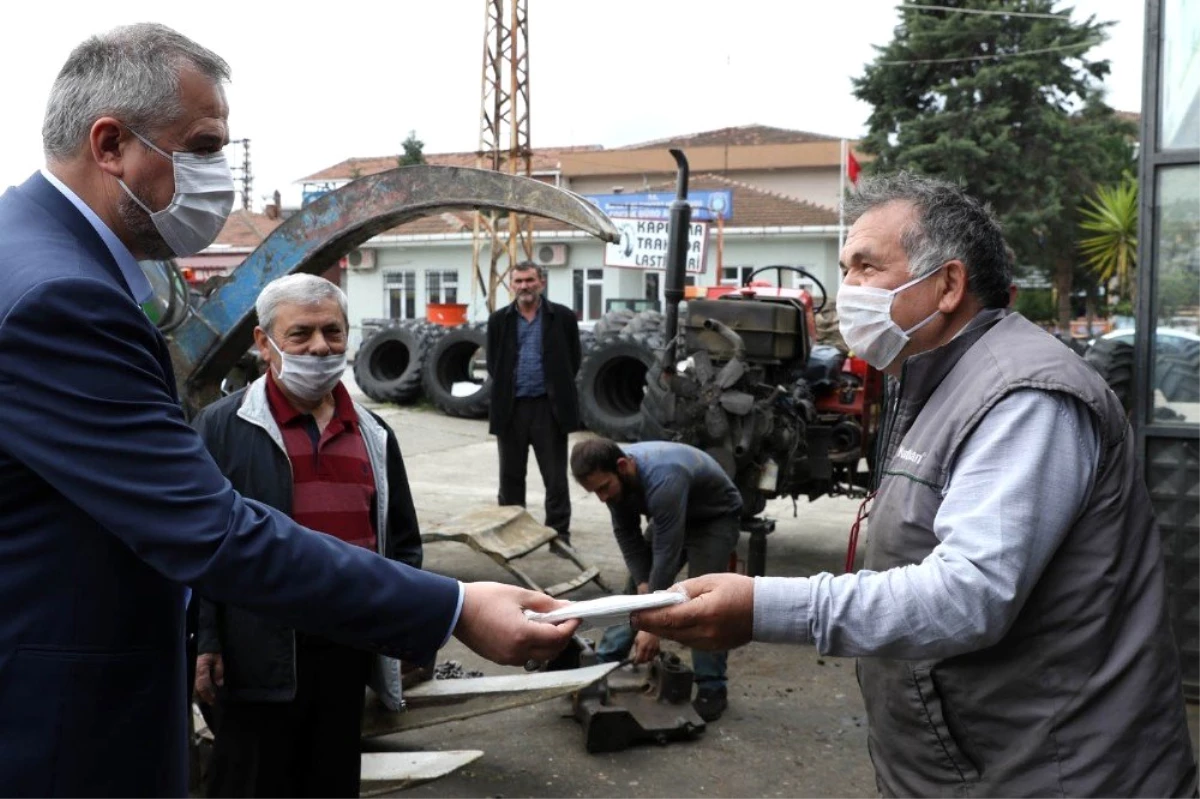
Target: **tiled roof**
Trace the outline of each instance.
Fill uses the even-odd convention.
[[[751,146],[769,144],[789,144],[828,141],[838,141],[837,137],[816,133],[751,124],[671,137],[629,145],[617,149],[628,150],[716,146]]]
[[[819,205],[714,174],[693,175],[689,181],[689,190],[712,190],[733,189],[733,217],[724,223],[726,228],[789,226],[819,226],[836,225],[839,221],[837,211]],[[674,192],[676,187],[675,181],[649,186],[650,191]]]
[[[276,228],[281,224],[283,220],[237,208],[230,215],[214,244],[232,247],[254,249]]]
[[[733,217],[724,223],[726,228],[792,226],[819,226],[836,225],[838,221],[837,211],[714,174],[693,175],[689,182],[689,189],[702,190],[733,189]],[[445,212],[438,215],[421,218],[386,231],[383,235],[402,235],[468,233],[473,230],[473,218],[470,212]],[[573,228],[558,221],[534,217],[531,225],[534,231],[565,231]],[[647,191],[675,193],[675,181],[648,186]]]
[[[303,178],[298,182],[313,182],[347,180],[374,174],[396,168],[398,155],[351,158]],[[534,149],[531,166],[533,173],[558,170],[560,157],[564,154],[599,150],[604,149],[598,145],[577,146]],[[425,154],[426,163],[430,165],[476,167],[477,155],[473,152],[435,153]]]

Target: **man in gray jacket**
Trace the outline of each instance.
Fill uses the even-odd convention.
[[[841,330],[852,350],[889,375],[887,415],[882,429],[865,569],[855,574],[784,578],[713,575],[684,583],[689,595],[704,600],[635,615],[635,627],[695,646],[722,649],[750,642],[813,643],[822,654],[855,656],[869,722],[869,748],[883,796],[1195,796],[1198,779],[1182,696],[1178,653],[1170,632],[1159,534],[1136,457],[1134,437],[1118,400],[1083,359],[1008,307],[1011,267],[999,225],[985,207],[951,184],[902,174],[865,181],[846,209],[855,221],[841,254],[844,279],[837,296]]]
[[[742,503],[740,493],[718,463],[705,452],[685,444],[669,442],[645,442],[621,447],[609,439],[597,438],[579,442],[573,447],[570,463],[573,476],[585,488],[609,506],[616,538],[630,574],[625,593],[644,594],[668,588],[686,562],[689,577],[726,571],[739,536],[739,520]],[[716,721],[727,707],[726,652],[693,651],[692,658],[697,687],[695,710],[706,721]],[[645,631],[634,634],[627,624],[607,629],[596,651],[602,661],[621,661],[632,651],[633,663],[647,663],[659,653],[659,637]],[[641,516],[649,519],[643,535]]]
[[[423,557],[420,532],[402,456],[394,434],[380,418],[353,401],[341,382],[347,345],[346,298],[340,288],[322,277],[297,273],[270,282],[258,296],[255,341],[268,372],[246,388],[207,407],[193,422],[211,455],[239,494],[280,510],[310,528],[419,569]],[[359,792],[360,748],[364,687],[368,679],[389,706],[399,707],[400,662],[294,629],[269,617],[201,598],[195,690],[201,700],[218,706],[219,722],[207,783],[208,796],[357,796]]]

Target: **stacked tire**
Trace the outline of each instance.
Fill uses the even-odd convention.
[[[647,374],[654,365],[663,346],[663,315],[655,311],[634,312],[619,310],[607,313],[595,326],[593,342],[585,342],[584,356],[577,382],[581,419],[586,427],[597,434],[618,441],[635,441],[639,439],[642,425],[641,404],[645,390]]]
[[[463,418],[483,418],[487,416],[490,402],[491,382],[486,369],[486,322],[448,328],[429,348],[422,367],[421,385],[427,399],[445,414]]]
[[[1200,401],[1200,343],[1189,346],[1160,347],[1156,353],[1153,367],[1152,380],[1157,396],[1156,403],[1192,403]],[[1084,359],[1093,366],[1121,401],[1127,412],[1131,409],[1133,393],[1134,346],[1130,338],[1118,337],[1114,338],[1100,337],[1084,352]],[[1159,405],[1154,412],[1164,420],[1174,420],[1176,412],[1168,407]]]
[[[422,372],[431,343],[438,334],[434,326],[422,320],[406,320],[384,328],[367,338],[357,352],[354,365],[354,378],[362,392],[375,401],[408,404],[414,402],[420,397],[422,389]]]
[[[1084,358],[1100,375],[1116,395],[1127,413],[1131,410],[1133,397],[1132,378],[1134,359],[1134,351],[1131,343],[1117,339],[1098,338],[1086,351]]]

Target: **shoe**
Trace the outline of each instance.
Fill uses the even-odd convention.
[[[699,716],[706,722],[713,722],[719,719],[727,707],[727,688],[723,687],[708,689],[700,688],[693,703],[693,707]]]

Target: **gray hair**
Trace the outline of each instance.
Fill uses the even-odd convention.
[[[256,300],[255,307],[259,326],[270,335],[279,306],[284,303],[304,305],[310,305],[334,298],[338,303],[344,320],[348,320],[348,307],[346,295],[340,287],[326,279],[316,275],[299,273],[287,275],[273,280],[264,287]]]
[[[57,76],[49,95],[43,125],[43,149],[48,160],[64,160],[77,153],[95,120],[110,115],[146,136],[176,122],[184,112],[179,96],[180,70],[189,67],[212,79],[218,86],[230,80],[229,66],[221,57],[165,26],[149,22],[116,28],[107,33],[89,38],[73,50]]]
[[[512,267],[512,272],[521,271],[536,270],[540,281],[545,282],[547,277],[547,272],[544,266],[528,261],[518,263]]]
[[[914,278],[926,275],[950,260],[960,260],[967,267],[968,290],[987,308],[1002,308],[1008,306],[1010,285],[1012,281],[1012,264],[1000,224],[988,206],[967,194],[960,186],[944,181],[904,172],[864,179],[844,204],[845,215],[852,222],[871,210],[895,202],[910,203],[916,211],[916,220],[901,233],[900,240],[909,262],[910,273]]]

